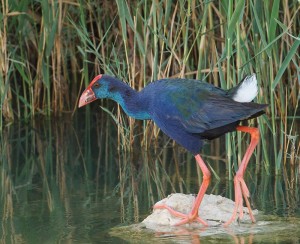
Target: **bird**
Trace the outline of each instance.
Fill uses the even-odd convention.
[[[259,116],[265,113],[267,104],[260,104],[253,102],[258,93],[257,79],[255,74],[248,75],[236,86],[227,90],[222,89],[204,81],[192,79],[178,78],[165,78],[151,82],[139,91],[132,88],[126,83],[115,77],[104,74],[99,74],[94,78],[83,92],[79,99],[78,107],[84,106],[98,99],[102,99],[107,98],[113,100],[119,104],[127,115],[138,120],[151,120],[167,135],[174,140],[188,151],[192,153],[203,174],[203,180],[190,212],[186,214],[177,211],[165,204],[155,204],[153,209],[167,209],[171,215],[181,218],[176,225],[188,224],[194,222],[199,222],[208,227],[208,223],[199,216],[198,210],[209,184],[211,180],[211,174],[200,154],[201,149],[205,141],[217,138],[228,132],[238,131],[250,134],[250,143],[247,149],[239,167],[234,177],[235,203],[233,212],[231,217],[228,221],[224,223],[224,227],[230,225],[234,220],[243,218],[243,198],[249,211],[249,215],[253,223],[256,223],[248,199],[250,194],[244,179],[244,174],[250,158],[260,138],[259,128],[240,125],[245,121]]]

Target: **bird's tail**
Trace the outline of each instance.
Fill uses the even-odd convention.
[[[257,83],[256,74],[251,74],[253,75],[247,76],[237,85],[238,86],[231,88],[232,89],[228,90],[228,94],[234,101],[241,102],[251,102],[256,96],[258,92],[258,88]]]

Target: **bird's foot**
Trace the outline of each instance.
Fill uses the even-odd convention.
[[[182,220],[175,224],[175,226],[179,226],[185,224],[191,223],[194,222],[198,222],[204,225],[204,226],[208,226],[208,223],[202,219],[198,216],[198,211],[194,213],[192,211],[188,214],[184,214],[175,210],[167,205],[165,204],[157,204],[152,208],[157,209],[167,209],[170,213],[172,215],[179,218],[182,218]]]
[[[236,218],[237,216],[237,212],[239,212],[239,216],[237,217],[241,220],[242,219],[244,214],[243,209],[243,197],[244,197],[248,210],[250,218],[253,223],[255,223],[255,219],[252,212],[248,198],[250,197],[250,194],[247,186],[243,178],[243,176],[240,176],[236,175],[234,179],[235,197],[235,205],[233,213],[231,217],[224,225],[226,227],[232,223]]]

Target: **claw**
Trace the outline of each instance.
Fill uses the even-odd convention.
[[[182,220],[175,224],[175,226],[179,226],[185,224],[191,223],[194,222],[198,222],[204,225],[204,226],[208,226],[208,223],[196,215],[192,215],[192,212],[188,214],[184,214],[175,210],[167,205],[165,204],[157,204],[152,208],[157,209],[167,209],[170,213],[172,215],[176,217],[182,218]]]
[[[195,157],[196,161],[201,169],[203,173],[203,181],[201,185],[198,193],[192,208],[189,214],[184,214],[173,209],[165,204],[156,204],[153,209],[167,209],[170,213],[172,215],[178,217],[183,219],[174,225],[176,225],[176,226],[194,222],[199,222],[205,226],[208,226],[207,222],[202,219],[198,216],[198,210],[199,208],[206,191],[210,181],[211,174],[204,162],[199,154],[198,153]]]

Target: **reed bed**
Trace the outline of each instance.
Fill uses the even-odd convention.
[[[80,2],[45,0],[37,1],[25,0],[21,4],[7,0],[2,0],[0,20],[0,65],[1,69],[0,78],[0,125],[1,131],[6,123],[17,120],[31,120],[37,116],[54,117],[68,113],[75,115],[79,94],[95,74],[106,73],[119,77],[138,90],[153,80],[168,77],[181,77],[203,79],[223,88],[229,88],[237,84],[245,74],[256,72],[260,87],[257,102],[270,104],[266,115],[258,119],[258,125],[262,134],[262,142],[257,151],[257,163],[262,164],[268,173],[271,165],[275,162],[277,174],[288,161],[299,166],[299,129],[295,122],[299,115],[299,47],[300,41],[299,28],[300,24],[299,1],[256,1],[252,0],[206,1],[187,0],[173,1],[127,1],[123,0],[95,2],[91,1],[78,1]],[[137,140],[147,148],[153,144],[165,145],[173,142],[163,138],[158,128],[148,121],[140,123],[126,117],[118,107],[113,111],[102,109],[114,118],[118,126],[118,149],[131,153],[134,144]],[[233,134],[226,136],[226,157],[228,161],[229,178],[234,174],[230,171],[238,166],[239,158],[246,145],[242,144],[241,135]],[[274,143],[270,145],[264,135],[271,131]],[[112,108],[113,104],[103,101],[102,106]],[[86,108],[88,112],[86,116],[90,116],[90,108]]]
[[[153,204],[172,192],[193,193],[197,192],[202,175],[194,161],[193,157],[166,136],[150,121],[135,121],[127,117],[116,104],[105,100],[77,111],[77,101],[84,88],[97,73],[106,73],[119,77],[139,91],[152,80],[168,77],[183,77],[201,79],[226,89],[236,85],[244,75],[255,72],[260,86],[257,102],[270,104],[265,115],[249,123],[258,126],[261,132],[261,139],[245,175],[254,207],[268,214],[278,211],[278,215],[295,218],[298,209],[300,196],[299,185],[300,174],[299,113],[300,84],[299,80],[300,8],[299,1],[278,0],[268,1],[251,0],[207,1],[186,0],[172,1],[126,1],[122,0],[97,2],[85,1],[24,0],[20,1],[1,0],[0,17],[0,194],[2,242],[39,242],[35,230],[42,230],[45,225],[46,237],[58,237],[73,241],[80,233],[75,229],[76,215],[81,226],[89,226],[102,219],[107,219],[106,223],[111,223],[112,213],[104,207],[116,205],[119,209],[121,223],[139,222],[148,214]],[[217,139],[202,149],[202,155],[214,175],[208,192],[234,198],[233,181],[223,179],[231,179],[249,142],[244,140],[248,136],[232,133],[224,138]],[[26,219],[22,227],[20,215]],[[33,218],[31,225],[27,220]]]

